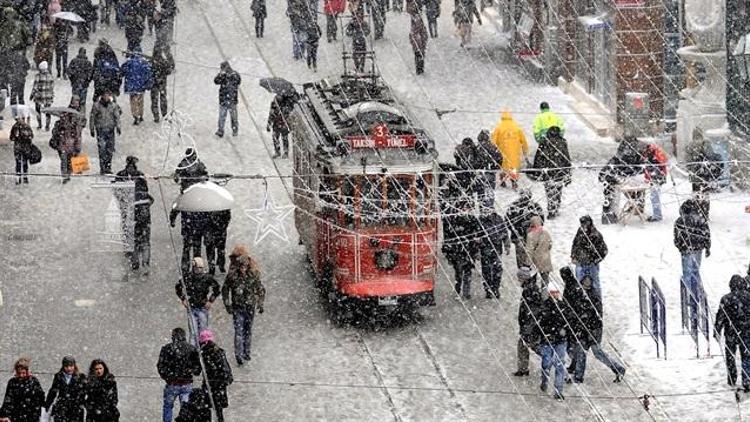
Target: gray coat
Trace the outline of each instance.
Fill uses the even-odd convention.
[[[92,136],[95,136],[95,132],[108,131],[120,128],[120,121],[121,109],[113,99],[111,102],[105,104],[101,101],[94,102],[90,116],[91,128],[91,132]]]

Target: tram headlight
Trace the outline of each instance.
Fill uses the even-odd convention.
[[[391,270],[395,268],[398,262],[398,253],[391,249],[381,249],[376,251],[374,255],[375,265],[378,269],[383,270]]]

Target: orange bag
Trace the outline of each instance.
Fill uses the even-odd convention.
[[[70,158],[71,165],[71,170],[73,174],[81,174],[90,169],[89,159],[88,155],[84,154],[79,154]]]

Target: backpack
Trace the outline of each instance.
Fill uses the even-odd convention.
[[[108,60],[103,60],[100,65],[99,73],[102,78],[109,79],[113,80],[118,78],[120,70],[118,66],[114,63]]]

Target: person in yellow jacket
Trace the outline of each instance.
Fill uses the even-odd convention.
[[[501,186],[506,187],[506,180],[510,180],[513,188],[517,189],[517,181],[519,177],[519,171],[522,167],[523,159],[529,152],[529,148],[523,131],[517,123],[512,117],[510,111],[503,111],[501,115],[501,119],[495,128],[491,136],[492,141],[497,147],[501,153],[503,158],[502,162],[503,174]]]
[[[546,135],[549,128],[555,126],[560,128],[560,135],[564,136],[564,121],[558,115],[551,111],[548,103],[543,101],[540,105],[540,113],[535,118],[533,124],[533,131],[534,137],[537,142]]]

